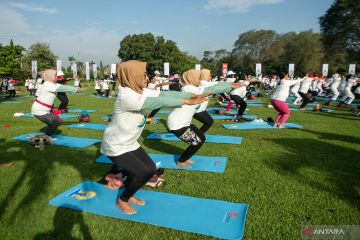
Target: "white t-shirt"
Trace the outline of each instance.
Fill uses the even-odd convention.
[[[200,80],[200,86],[204,87],[207,88],[205,87],[210,87],[215,85],[219,82],[212,82],[204,80]],[[205,111],[207,109],[208,103],[210,101],[206,101],[202,103],[201,102],[199,109],[195,112],[199,113]]]
[[[25,87],[29,85],[29,79],[26,79],[25,82]]]
[[[313,78],[305,77],[304,77],[302,82],[301,83],[299,90],[299,92],[301,92],[307,94],[311,84],[312,84]]]
[[[8,84],[8,90],[15,90],[15,83],[13,81],[9,81]]]
[[[79,79],[75,79],[74,82],[74,87],[79,87],[80,85],[80,80]]]
[[[190,126],[193,116],[200,107],[200,105],[184,105],[180,108],[175,108],[169,115],[167,121],[167,126],[169,130],[176,130],[181,129],[181,128]],[[187,85],[183,87],[182,86],[182,91],[185,92],[190,92],[198,95],[203,93],[205,88],[201,86],[197,87],[192,85]]]
[[[341,81],[341,77],[340,76],[336,76],[335,78],[334,76],[333,84],[332,82],[331,89],[337,89],[339,86]]]
[[[147,87],[147,89],[159,91],[161,90],[157,87],[156,89],[156,84],[158,83],[152,83],[150,82]]]
[[[236,78],[226,78],[226,82],[232,82],[230,83],[235,82]]]
[[[55,92],[58,88],[62,86],[61,84],[49,82],[50,81],[45,81],[42,85],[39,92],[38,91],[37,100],[48,105],[52,106],[56,97],[56,93]],[[42,115],[49,114],[51,109],[36,102],[34,102],[32,106],[31,113],[34,115]]]
[[[351,79],[348,80],[346,85],[345,90],[350,91],[351,91],[352,87],[356,85],[356,79],[351,78]]]
[[[105,130],[100,152],[108,156],[118,156],[137,149],[141,146],[137,141],[141,134],[146,122],[146,115],[145,111],[141,110],[146,98],[145,95],[149,95],[151,90],[144,90],[144,94],[142,95],[127,87],[119,87],[119,92],[115,104],[112,120]]]
[[[359,94],[360,94],[360,86],[356,88],[354,92],[354,93]]]
[[[108,80],[104,80],[102,86],[103,90],[108,90],[109,88],[109,81]]]
[[[300,88],[301,82],[302,81],[298,82],[294,85],[291,87],[290,92],[294,94],[298,92]],[[302,80],[301,77],[300,79],[296,79],[298,80]]]
[[[290,87],[304,80],[300,79],[296,80],[288,80],[282,79],[284,80],[281,80],[279,85],[277,87],[271,99],[274,100],[286,101],[287,97],[288,99]]]
[[[344,77],[343,77],[338,88],[338,89],[340,92],[344,90],[347,84],[346,78]]]
[[[42,83],[43,79],[42,78],[38,78],[36,81],[35,89],[36,88],[37,89]]]
[[[246,88],[250,83],[249,81],[244,80],[240,80],[239,83],[242,83],[246,85],[238,88],[233,89],[230,93],[230,95],[236,95],[242,97],[240,98],[244,98],[246,94],[247,91]]]
[[[96,90],[101,89],[100,84],[100,83],[96,81],[95,84],[95,88]]]
[[[30,90],[35,89],[35,85],[36,81],[35,79],[30,79],[29,82],[29,86],[28,86]]]

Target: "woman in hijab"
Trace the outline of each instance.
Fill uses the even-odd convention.
[[[141,134],[146,122],[146,114],[145,110],[151,110],[164,107],[180,107],[183,105],[193,105],[200,104],[206,99],[203,97],[193,96],[192,94],[186,93],[168,91],[162,92],[146,89],[147,82],[146,63],[133,60],[121,63],[117,67],[117,76],[120,83],[119,93],[115,103],[114,112],[112,120],[105,131],[101,147],[101,152],[109,157],[118,168],[122,168],[126,176],[125,184],[124,190],[117,201],[117,206],[124,214],[135,214],[137,211],[129,203],[140,206],[145,205],[145,201],[134,197],[137,191],[146,184],[149,179],[155,175],[156,167],[154,163],[137,141]]]
[[[205,141],[205,137],[204,132],[198,129],[195,125],[191,124],[192,119],[197,110],[202,106],[200,105],[193,106],[182,106],[181,108],[177,108],[169,114],[167,121],[167,126],[170,132],[177,136],[180,139],[190,145],[183,153],[180,157],[177,163],[178,166],[186,168],[190,168],[192,166],[188,164],[194,162],[190,159],[201,147]],[[239,83],[232,83],[222,82],[217,84],[213,86],[207,87],[200,86],[200,71],[191,69],[187,71],[182,74],[181,82],[182,86],[182,92],[197,94],[201,94],[210,95],[220,93],[229,92],[232,88],[236,88],[243,85]]]
[[[51,69],[47,69],[49,70],[45,70],[42,76],[44,82],[38,92],[38,96],[32,106],[31,113],[38,119],[48,125],[45,134],[50,137],[54,134],[57,128],[60,124],[61,120],[53,106],[55,98],[57,93],[77,92],[78,88],[62,85],[57,83],[56,71]]]

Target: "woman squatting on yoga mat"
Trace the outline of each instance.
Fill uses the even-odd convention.
[[[126,176],[125,184],[125,188],[117,202],[117,206],[124,214],[135,214],[136,210],[129,203],[137,205],[145,205],[144,201],[133,196],[140,188],[144,186],[149,179],[154,176],[156,169],[155,164],[137,141],[141,134],[146,123],[146,114],[145,110],[151,110],[164,107],[180,107],[183,105],[193,105],[200,104],[207,99],[202,96],[196,96],[190,93],[185,93],[169,91],[159,92],[154,90],[150,90],[145,88],[147,84],[146,63],[133,60],[118,64],[117,70],[117,74],[120,84],[118,96],[115,103],[113,118],[109,125],[105,130],[101,148],[101,152],[110,158],[113,163],[119,168],[122,168]]]
[[[271,99],[271,103],[274,108],[278,113],[274,123],[274,127],[283,128],[285,127],[285,124],[290,115],[290,111],[286,102],[287,97],[288,99],[290,87],[295,85],[303,81],[303,79],[293,80],[289,80],[287,74],[280,74],[281,79],[280,83],[277,87]]]
[[[305,110],[306,105],[310,102],[312,96],[311,93],[309,93],[310,86],[312,85],[313,77],[313,75],[311,74],[306,74],[302,81],[298,92],[301,97],[302,97],[303,101],[299,108],[301,110]]]
[[[192,162],[191,158],[201,147],[204,143],[206,139],[204,133],[191,123],[193,117],[196,112],[202,105],[193,106],[195,105],[189,106],[186,105],[179,108],[174,109],[169,115],[167,121],[167,126],[170,132],[186,143],[191,144],[183,153],[180,157],[177,163],[178,166],[186,168],[190,168],[191,167],[188,163]],[[187,71],[182,74],[181,82],[182,88],[182,92],[186,92],[196,94],[202,94],[209,95],[231,91],[232,88],[236,88],[243,85],[239,83],[232,83],[222,82],[217,84],[213,86],[207,87],[200,86],[200,71],[191,69]]]
[[[31,113],[38,119],[43,122],[47,124],[48,126],[45,133],[48,136],[52,136],[55,132],[57,128],[60,124],[61,120],[53,106],[56,94],[60,93],[73,92],[77,92],[79,89],[71,86],[65,86],[57,83],[56,72],[57,71],[49,69],[50,70],[45,70],[42,76],[44,82],[38,92],[38,96],[32,106]]]

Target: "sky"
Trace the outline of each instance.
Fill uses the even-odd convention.
[[[104,65],[119,62],[117,55],[121,40],[127,35],[152,32],[155,36],[160,36],[176,42],[180,50],[201,59],[204,51],[209,50],[213,51],[224,48],[231,51],[234,43],[240,34],[250,30],[257,29],[274,30],[279,33],[285,33],[291,31],[299,32],[311,29],[319,33],[318,18],[324,14],[335,0],[131,0],[90,0],[40,0],[18,1],[0,0],[0,43],[7,45],[12,37],[15,44],[19,44],[27,48],[32,44],[39,42],[49,43],[52,51],[66,64],[69,56],[73,56],[84,62],[91,61],[98,63],[102,61]]]

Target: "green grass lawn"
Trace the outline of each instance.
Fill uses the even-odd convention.
[[[242,145],[205,144],[196,155],[209,156],[228,156],[227,168],[223,174],[166,170],[166,185],[157,191],[249,204],[244,239],[300,239],[301,225],[351,225],[360,224],[360,119],[352,116],[348,110],[337,111],[330,113],[292,112],[289,121],[304,125],[304,130],[226,130],[220,126],[225,122],[217,120],[207,134],[240,136],[244,138]],[[10,167],[0,167],[0,239],[212,239],[206,236],[186,233],[169,229],[49,206],[49,200],[80,182],[87,181],[99,181],[111,166],[96,164],[95,159],[100,155],[99,150],[100,144],[84,149],[49,146],[42,152],[23,142],[12,141],[11,137],[38,131],[45,125],[35,118],[13,118],[15,112],[30,112],[32,98],[18,98],[24,103],[11,105],[0,104],[0,163],[12,161],[17,163]],[[70,95],[70,108],[99,109],[97,113],[90,113],[92,123],[105,123],[100,117],[112,113],[115,99],[99,99],[88,96]],[[187,145],[184,143],[149,140],[142,138],[152,132],[167,131],[162,122],[156,125],[147,125],[139,141],[148,153],[180,154]],[[68,129],[66,125],[77,121],[71,119],[65,121],[59,128],[59,133],[68,136],[102,139],[102,131],[75,129]],[[251,115],[256,115],[263,118],[276,116],[274,110],[263,107],[249,107]],[[11,128],[3,128],[4,124],[9,124]],[[261,100],[268,103],[267,97]],[[115,204],[115,201],[103,204]],[[88,88],[89,95],[93,88]]]

